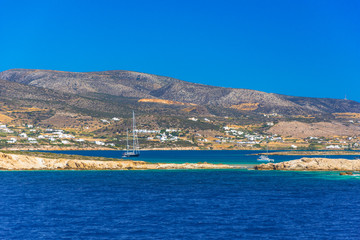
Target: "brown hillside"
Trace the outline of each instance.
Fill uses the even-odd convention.
[[[260,113],[272,113],[274,112],[285,115],[293,115],[328,114],[338,112],[349,112],[360,113],[360,103],[347,100],[298,97],[288,96],[246,89],[241,89],[217,87],[187,82],[172,78],[150,74],[127,71],[86,72],[86,73],[43,70],[14,69],[9,71],[0,72],[0,78],[11,82],[15,82],[27,85],[35,86],[67,93],[76,94],[87,94],[92,93],[129,98],[144,99],[160,99],[185,103],[191,103],[199,105],[206,105],[223,108],[240,105],[239,108],[248,109],[254,109],[241,106],[242,103],[259,103],[258,108],[251,110]]]
[[[291,122],[280,122],[267,131],[273,134],[278,134],[282,136],[290,136],[302,138],[313,136],[314,137],[318,137],[322,136],[326,137],[339,136],[349,136],[360,135],[360,127],[352,125],[346,126],[338,122],[326,122],[310,123],[306,123],[295,121]]]

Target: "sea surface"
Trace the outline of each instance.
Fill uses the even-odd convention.
[[[146,170],[142,171],[0,171],[0,239],[360,239],[360,176],[341,176],[336,172],[296,172],[240,170]],[[250,155],[250,151],[145,151],[138,160],[161,162],[207,162],[211,163],[250,164],[256,163],[256,156]],[[83,155],[115,157],[122,156],[120,151],[81,151]],[[272,156],[277,162],[300,158],[295,156]],[[351,159],[355,156],[342,156]],[[62,153],[80,153],[67,151]]]
[[[134,160],[138,160],[150,162],[171,163],[193,163],[202,162],[215,163],[234,164],[255,165],[260,163],[257,160],[259,153],[264,153],[264,151],[244,150],[211,150],[189,151],[179,151],[169,150],[167,151],[141,151],[141,155],[137,158],[133,158]],[[123,151],[103,150],[105,151],[87,150],[83,151],[79,150],[73,151],[44,151],[49,152],[67,154],[88,156],[92,156],[114,158],[122,158]],[[338,158],[353,159],[356,157],[360,157],[360,151],[352,151],[358,153],[358,155],[330,155],[306,156],[307,157]],[[268,156],[276,162],[279,162],[293,160],[302,158],[303,156],[298,155],[288,156]],[[268,151],[272,153],[277,151]],[[328,150],[323,152],[329,152]]]

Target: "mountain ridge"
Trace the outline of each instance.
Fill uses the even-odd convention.
[[[26,69],[11,69],[6,71],[0,72],[0,79],[25,85],[43,88],[65,93],[82,95],[95,94],[104,94],[119,97],[139,99],[160,99],[178,102],[189,103],[207,107],[224,108],[229,108],[246,103],[258,104],[258,108],[253,112],[264,113],[278,113],[286,115],[327,114],[331,114],[337,112],[360,112],[360,103],[350,100],[346,100],[327,98],[298,97],[241,88],[227,88],[188,82],[169,77],[132,71],[120,70],[99,71],[91,72],[71,72],[52,70]]]

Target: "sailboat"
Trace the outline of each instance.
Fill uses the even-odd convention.
[[[123,157],[136,157],[140,156],[140,150],[138,141],[136,128],[135,117],[134,110],[133,113],[133,127],[132,132],[133,134],[132,149],[129,149],[129,145],[128,134],[129,131],[127,129],[127,144],[126,151],[123,155]]]
[[[268,142],[267,140],[266,149],[266,155],[263,154],[259,156],[259,159],[258,157],[257,161],[268,162],[274,162],[274,159],[270,159],[268,156]]]

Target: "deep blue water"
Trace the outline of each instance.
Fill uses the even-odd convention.
[[[360,179],[352,176],[340,176],[336,173],[326,172],[298,172],[231,170],[160,170],[156,171],[36,171],[0,172],[0,239],[360,239]],[[171,152],[172,156],[165,156],[166,152],[160,152],[162,159],[182,156],[189,159],[192,153]],[[213,152],[203,153],[212,156]],[[223,152],[224,155],[236,153]]]

